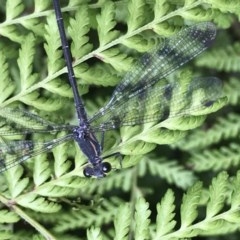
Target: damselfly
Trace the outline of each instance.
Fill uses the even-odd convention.
[[[28,135],[34,133],[40,133],[66,131],[66,135],[47,142],[38,142],[31,140],[18,140],[2,143],[0,146],[0,173],[22,162],[39,154],[50,150],[61,143],[71,140],[75,140],[84,154],[88,157],[89,164],[84,170],[84,175],[88,177],[93,176],[98,177],[102,177],[111,170],[111,166],[109,162],[104,162],[102,156],[102,145],[96,137],[96,133],[101,133],[103,138],[105,131],[119,128],[123,126],[131,126],[143,124],[151,122],[160,122],[173,117],[193,114],[200,109],[208,108],[221,96],[221,81],[215,77],[207,78],[201,78],[193,80],[190,84],[184,86],[185,90],[179,91],[179,82],[167,82],[164,78],[195,57],[211,45],[216,36],[216,29],[215,25],[209,22],[199,23],[184,29],[177,34],[170,38],[165,40],[164,45],[149,52],[143,55],[135,66],[125,76],[115,90],[109,102],[90,118],[88,118],[81,98],[79,95],[72,66],[72,59],[66,37],[60,8],[58,0],[53,0],[55,12],[60,34],[65,59],[67,64],[69,80],[73,91],[74,99],[79,125],[57,125],[29,112],[15,109],[5,108],[0,109],[0,122],[1,126],[10,125],[9,129],[0,130],[0,134],[3,138],[7,135],[17,134],[22,135]],[[192,105],[192,93],[200,89],[204,92],[199,100]]]

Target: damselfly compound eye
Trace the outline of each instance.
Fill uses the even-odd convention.
[[[106,162],[103,162],[102,165],[102,170],[105,174],[106,173],[110,172],[112,168],[110,163]]]

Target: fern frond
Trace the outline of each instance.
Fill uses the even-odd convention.
[[[6,6],[6,18],[7,20],[11,20],[15,18],[20,15],[23,11],[24,10],[24,6],[21,0],[9,0],[11,1],[7,1]]]
[[[100,228],[92,228],[94,227],[91,228],[87,230],[87,234],[88,240],[103,240],[102,233],[101,235]]]
[[[34,5],[35,3],[34,8],[34,10],[37,14],[37,12],[41,12],[45,10],[50,6],[51,6],[51,2],[49,1],[34,0]]]
[[[131,49],[135,49],[136,51],[145,53],[145,52],[149,51],[155,47],[159,44],[159,39],[155,36],[151,34],[147,35],[141,34],[139,34],[124,40],[122,44],[127,47]],[[127,70],[127,67],[126,69],[123,70]],[[133,65],[128,65],[131,66]],[[111,65],[111,62],[110,63]]]
[[[131,32],[137,29],[143,25],[146,18],[144,18],[144,11],[146,11],[146,2],[142,0],[131,0],[130,2],[129,0],[128,9],[129,13],[127,21],[128,31],[129,32]]]
[[[25,190],[29,183],[29,179],[27,178],[21,178],[23,174],[23,168],[20,166],[15,167],[17,168],[12,168],[8,171],[5,174],[7,182],[8,188],[11,198],[15,198],[18,196]]]
[[[104,66],[101,64],[97,64],[94,66],[90,68],[85,64],[83,65],[77,66],[75,69],[75,73],[77,77],[81,78],[81,83],[84,84],[94,84],[98,86],[115,86],[119,81],[119,77],[114,74],[113,72],[113,68],[110,66]],[[121,63],[121,65],[119,64],[121,67],[122,65]]]
[[[130,58],[126,55],[128,54],[122,53],[118,50],[120,49],[115,48],[111,48],[110,50],[105,51],[100,54],[98,54],[98,58],[99,57],[106,63],[108,63],[112,65],[116,70],[121,71],[128,70],[131,65],[133,61],[134,60]]]
[[[149,238],[149,229],[150,221],[149,219],[151,212],[149,209],[149,203],[148,203],[142,198],[137,199],[137,200],[135,208],[136,208],[135,215],[135,225],[134,229],[135,233],[135,238],[136,240],[145,239]]]
[[[163,159],[155,158],[151,156],[151,158],[149,157],[145,157],[144,161],[141,161],[140,165],[142,164],[146,164],[148,169],[149,169],[150,174],[154,176],[158,176],[164,179],[170,184],[175,183],[173,184],[181,188],[185,189],[190,186],[195,182],[197,178],[196,177],[192,171],[186,169],[182,166],[176,161],[175,160]]]
[[[26,208],[32,209],[33,210],[37,212],[52,213],[57,212],[61,209],[61,205],[52,201],[47,200],[47,199],[42,197],[38,197],[37,194],[33,193],[28,193],[30,194],[20,196],[18,199],[15,199],[16,203],[17,204]]]
[[[203,135],[197,134],[194,140],[181,146],[181,154],[175,156],[164,150],[165,157],[159,160],[159,153],[143,156],[156,148],[156,144],[170,144],[185,136],[189,130],[201,125],[206,115],[219,109],[227,102],[222,98],[207,111],[200,110],[195,116],[172,118],[160,124],[147,124],[142,127],[123,128],[115,135],[116,139],[106,139],[110,142],[104,149],[104,156],[117,151],[126,154],[122,162],[123,168],[139,164],[133,168],[119,171],[113,171],[106,179],[87,179],[82,177],[83,164],[87,161],[81,152],[70,145],[61,145],[48,154],[43,154],[26,163],[26,169],[18,166],[0,176],[1,191],[0,196],[0,213],[7,224],[0,224],[0,238],[25,239],[43,239],[44,225],[48,227],[50,239],[114,239],[125,239],[131,233],[134,239],[184,239],[203,234],[229,233],[237,230],[239,221],[239,176],[228,180],[225,175],[216,178],[210,191],[203,190],[199,183],[188,189],[183,198],[181,210],[177,207],[181,204],[179,189],[169,190],[158,205],[157,224],[152,218],[152,203],[140,198],[129,203],[129,192],[139,191],[143,195],[148,193],[150,199],[158,194],[151,186],[159,183],[150,181],[147,174],[166,179],[160,188],[167,188],[169,183],[186,190],[196,179],[194,172],[198,166],[191,162],[195,155],[188,162],[184,161],[184,165],[191,164],[191,170],[184,168],[181,155],[192,154],[212,144],[238,136],[238,126],[239,118],[237,114],[232,119],[229,115],[213,126],[212,137],[207,132]],[[201,0],[169,1],[150,1],[134,0],[126,2],[100,1],[92,4],[85,0],[70,0],[62,10],[71,48],[74,58],[73,64],[78,78],[78,86],[82,95],[87,92],[91,83],[99,86],[96,92],[90,90],[86,98],[90,106],[105,102],[107,94],[101,86],[114,86],[120,81],[121,75],[133,65],[136,51],[145,52],[162,41],[162,37],[169,37],[183,27],[185,23],[190,24],[196,21],[214,20],[219,26],[228,25],[234,21],[234,16],[238,14],[235,0],[226,7],[227,0],[206,2]],[[1,45],[0,65],[1,85],[1,107],[20,104],[25,108],[37,108],[40,115],[44,116],[47,110],[52,114],[48,117],[56,120],[68,118],[74,107],[67,104],[72,93],[65,76],[66,70],[63,58],[55,19],[50,1],[34,0],[35,8],[29,1],[7,0],[5,21],[0,23]],[[219,156],[225,166],[227,161],[232,161],[231,165],[238,164],[238,144],[232,145],[225,144],[227,148],[219,150],[213,161]],[[180,87],[188,86],[192,74],[182,73],[178,79]],[[108,160],[114,168],[121,168],[118,159],[112,158]],[[236,60],[234,51],[238,48],[237,42],[229,53],[229,60]],[[203,219],[202,213],[198,212],[199,205],[203,209],[208,208],[208,218]],[[20,231],[18,228],[23,220],[28,223],[28,228]],[[200,203],[199,196],[203,191],[210,196]],[[224,62],[223,69],[233,70],[237,67]],[[233,102],[238,100],[236,80],[231,87],[236,89]],[[218,56],[211,61],[211,67],[222,61]],[[102,202],[97,204],[92,201],[87,205],[89,200],[100,197]],[[33,217],[29,219],[17,210],[22,208],[22,212]],[[201,93],[197,92],[192,98],[197,99]],[[220,192],[220,199],[216,199],[218,187]],[[17,120],[26,124],[26,119],[22,118]],[[131,205],[135,206],[136,212],[132,212]],[[87,234],[79,236],[79,230]],[[120,196],[123,191],[123,196],[116,198],[110,196]],[[95,92],[101,94],[95,98]],[[141,186],[143,177],[145,186]],[[177,222],[179,215],[182,222]],[[44,45],[46,52],[40,47]],[[106,223],[108,231],[104,231]],[[215,170],[213,164],[210,170]],[[206,178],[203,183],[210,180]],[[36,231],[40,233],[33,235]]]
[[[10,233],[10,231],[8,234],[7,230],[5,233],[5,231],[1,231],[0,234],[0,239],[7,240],[9,239],[10,240],[14,238],[15,236],[15,235]]]
[[[68,155],[66,154],[68,149],[68,144],[64,143],[60,145],[53,149],[54,158],[55,162],[54,169],[55,175],[57,178],[61,176],[67,172],[71,166],[71,162],[68,159]],[[58,136],[61,137],[61,135]]]
[[[159,234],[157,235],[153,234],[151,239],[157,239],[161,236],[161,239],[169,239],[190,238],[196,236],[204,235],[204,233],[210,231],[216,234],[219,230],[223,232],[225,229],[225,233],[230,230],[229,223],[233,224],[239,222],[239,210],[234,203],[235,208],[232,206],[224,211],[223,208],[226,203],[226,198],[228,194],[232,192],[226,185],[233,183],[233,192],[235,192],[239,186],[239,172],[233,180],[228,179],[227,174],[223,172],[218,175],[213,181],[209,191],[209,199],[206,205],[206,217],[198,222],[191,223],[196,217],[198,213],[197,208],[201,194],[202,188],[201,183],[197,183],[192,187],[188,191],[184,197],[181,210],[181,225],[179,229],[174,232],[172,228],[170,228],[172,232],[169,232],[164,235]],[[232,195],[234,199],[239,203],[239,198],[235,199],[236,195]],[[168,221],[172,221],[172,217],[170,217]],[[187,205],[189,203],[194,205]],[[218,188],[219,192],[220,195],[218,195]]]
[[[181,228],[186,228],[192,224],[196,219],[198,215],[197,208],[201,195],[202,185],[199,181],[198,183],[194,184],[194,186],[189,188],[186,194],[186,195],[183,196],[183,202],[181,206],[181,220],[182,220],[181,224]]]
[[[44,27],[45,29],[45,24],[40,20],[42,19],[37,18],[33,18],[32,20],[31,18],[25,21],[22,21],[21,23],[25,28],[29,30],[37,36],[39,36],[43,37],[45,33]]]
[[[231,167],[239,166],[240,162],[240,157],[239,144],[235,143],[231,143],[229,146],[225,146],[221,147],[218,149],[206,150],[200,153],[193,153],[191,159],[190,157],[189,163],[195,170],[200,172],[210,170],[214,171],[225,170],[229,169]]]
[[[162,198],[160,203],[157,204],[157,212],[156,227],[156,231],[154,234],[156,239],[167,234],[173,230],[176,224],[176,221],[174,220],[175,214],[174,212],[175,208],[174,201],[175,199],[173,191],[169,189],[166,193]]]
[[[13,82],[9,75],[8,65],[6,61],[6,58],[3,52],[1,50],[0,52],[0,72],[1,80],[0,89],[1,93],[0,98],[0,103],[1,103],[10,96],[13,92],[15,88],[15,87],[13,84]]]
[[[47,33],[45,35],[46,42],[44,45],[48,58],[47,57],[48,65],[48,74],[51,75],[55,73],[59,70],[64,66],[64,61],[62,57],[62,52],[60,48],[61,44],[60,41],[60,37],[59,35],[55,17],[54,15],[50,15],[47,19],[47,23],[46,28]]]
[[[221,12],[226,13],[231,13],[236,14],[239,18],[239,9],[240,9],[238,0],[229,1],[227,0],[221,0],[219,1],[211,0],[206,2],[208,2],[208,3],[212,5],[212,7],[220,10]]]
[[[231,78],[230,78],[228,82],[225,84],[224,89],[227,96],[230,96],[228,97],[229,103],[229,104],[234,105],[238,105],[240,101],[240,94],[239,90],[238,90],[240,86],[239,79],[234,77],[233,77]]]
[[[40,110],[44,110],[50,112],[58,110],[62,108],[63,104],[63,103],[60,98],[48,98],[42,97],[40,98],[39,94],[37,92],[33,92],[30,94],[22,96],[21,95],[16,99],[27,105],[32,106]]]
[[[21,90],[23,90],[27,89],[33,85],[38,79],[38,75],[36,74],[32,74],[33,61],[35,50],[34,52],[35,44],[35,39],[33,35],[32,34],[28,34],[30,35],[26,36],[25,40],[21,47],[21,49],[19,52],[18,64],[20,72],[21,88]]]
[[[24,36],[19,33],[18,29],[14,26],[10,26],[12,25],[9,26],[1,27],[0,30],[1,35],[9,39],[14,42],[19,43],[21,44],[24,40]]]
[[[40,186],[42,184],[50,177],[51,173],[50,169],[49,162],[47,159],[46,154],[42,154],[38,156],[37,155],[34,161],[34,172],[33,177],[34,183],[36,186]]]
[[[228,116],[218,118],[216,123],[211,127],[211,129],[204,131],[201,129],[199,129],[193,132],[186,138],[175,144],[174,145],[174,146],[178,146],[180,149],[189,151],[192,150],[200,150],[212,145],[218,143],[222,140],[226,140],[237,137],[239,135],[240,129],[239,120],[240,122],[240,118],[239,114],[231,113],[227,115]]]
[[[208,9],[208,8],[204,11],[202,11],[202,7],[197,7],[192,9],[191,9],[188,11],[181,13],[181,16],[188,20],[195,21],[207,21],[211,20],[213,16],[213,12],[212,9]],[[193,3],[191,1],[191,3],[189,5]]]
[[[213,218],[216,215],[221,211],[224,205],[226,196],[227,188],[227,181],[228,177],[227,173],[224,172],[220,174],[215,178],[214,178],[211,185],[209,189],[209,199],[206,210],[206,220],[209,219]]]
[[[12,223],[17,222],[19,221],[19,217],[16,213],[8,211],[9,210],[0,210],[1,220],[0,218],[0,223]]]
[[[213,68],[219,71],[233,72],[234,71],[240,71],[240,63],[239,65],[240,59],[239,55],[240,51],[240,43],[238,42],[237,42],[232,45],[227,45],[226,47],[222,46],[221,47],[221,48],[214,49],[202,54],[199,58],[196,59],[196,64],[201,67],[204,67]]]
[[[115,10],[114,3],[110,1],[104,4],[101,11],[101,14],[96,16],[96,19],[98,23],[98,26],[97,31],[98,29],[99,43],[100,47],[104,46],[105,45],[115,39],[119,36],[119,31],[115,30],[113,30],[116,24],[115,20],[114,19],[114,12]]]
[[[86,35],[89,33],[90,29],[90,23],[88,11],[89,11],[87,5],[83,5],[76,13],[74,19],[70,19],[70,25],[68,28],[69,36],[70,34],[72,41],[73,39],[73,43],[71,46],[71,50],[73,57],[78,58],[79,58],[85,55],[91,51],[93,46],[89,42],[89,37]],[[84,19],[84,22],[81,20]]]
[[[118,240],[127,239],[127,235],[129,234],[131,219],[131,212],[130,205],[125,203],[126,204],[122,204],[118,209],[115,216],[114,222],[115,230],[116,228],[115,236],[114,240]]]
[[[206,216],[203,220],[197,218],[199,214],[198,208],[200,205],[200,200],[203,189],[202,187],[202,183],[198,182],[193,185],[187,192],[182,199],[181,214],[181,223],[179,229],[175,229],[176,225],[175,215],[176,213],[174,201],[174,195],[172,191],[168,190],[160,205],[158,204],[157,226],[154,226],[151,231],[151,238],[144,238],[147,239],[185,239],[203,235],[207,232],[218,233],[220,231],[225,233],[231,230],[229,223],[234,224],[238,223],[240,215],[239,214],[239,193],[238,189],[240,185],[239,177],[239,173],[233,179],[229,179],[227,173],[223,172],[214,178],[208,192],[209,198],[206,203]],[[130,223],[125,220],[124,225],[124,229],[121,233],[123,238],[129,230]],[[135,214],[135,217],[140,221],[149,221],[149,214],[142,217],[141,214]],[[230,208],[223,208],[227,203],[227,196],[231,196],[233,203]],[[144,209],[149,209],[144,199],[139,199],[138,203],[145,206]],[[139,236],[139,232],[133,231],[134,239]],[[129,212],[123,216],[129,216]],[[232,184],[232,189],[229,188],[230,184]],[[123,219],[122,213],[121,218]],[[221,227],[221,230],[218,228]]]
[[[236,176],[232,181],[231,183],[232,185],[231,202],[231,209],[237,209],[239,206],[239,199],[240,199],[239,197],[240,191],[238,191],[238,190],[240,183],[240,172],[238,172]]]
[[[58,219],[57,223],[54,228],[56,232],[63,232],[69,230],[77,229],[81,227],[88,228],[92,226],[101,226],[102,224],[106,224],[112,222],[113,218],[117,214],[116,210],[123,202],[122,200],[116,197],[113,197],[109,199],[104,199],[104,201],[102,201],[100,206],[99,206],[94,209],[85,206],[81,206],[81,209],[73,210],[69,212],[62,215],[60,219]],[[126,217],[126,213],[124,216],[120,215],[118,215],[120,219],[116,221],[119,221]],[[122,208],[121,212],[125,210],[123,209]]]
[[[58,95],[64,97],[68,97],[68,98],[72,97],[72,90],[69,84],[61,79],[57,78],[43,85],[43,88],[50,92]]]
[[[160,1],[156,1],[154,5],[154,19],[156,20],[162,17],[167,14],[167,13],[169,9],[169,5],[167,1],[165,0],[158,0]]]

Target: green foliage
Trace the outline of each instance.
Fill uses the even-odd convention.
[[[151,212],[149,208],[149,203],[142,197],[140,197],[135,194],[135,205],[133,198],[132,200],[134,205],[132,209],[128,203],[121,204],[116,210],[114,216],[114,239],[127,239],[128,234],[131,232],[133,239],[176,239],[191,238],[198,235],[206,235],[209,231],[216,234],[221,232],[228,231],[230,224],[234,225],[239,223],[239,201],[240,173],[239,171],[235,177],[230,178],[226,172],[222,172],[218,176],[214,178],[209,188],[204,189],[201,182],[197,182],[191,187],[188,190],[180,201],[182,206],[178,209],[175,203],[175,196],[172,190],[168,190],[162,199],[160,203],[157,204],[157,213],[156,220],[150,220]],[[102,236],[100,229],[91,227],[88,231],[88,239],[91,239],[90,234],[100,239],[99,237]],[[180,213],[180,226],[176,227],[177,217],[177,213]],[[206,191],[207,198],[202,207],[203,192]],[[204,215],[200,218],[198,217],[204,213]],[[151,227],[148,226],[151,222]]]
[[[216,97],[216,102],[210,107],[199,107],[206,94],[211,94],[211,89],[192,89],[191,93],[192,103],[184,112],[192,114],[171,117],[162,122],[149,123],[142,126],[126,127],[105,134],[104,156],[117,152],[123,155],[122,161],[115,157],[109,159],[115,171],[103,179],[90,179],[83,177],[82,171],[87,160],[78,147],[71,142],[59,145],[50,152],[38,155],[0,175],[0,239],[140,239],[188,239],[200,236],[205,239],[212,239],[212,235],[219,235],[214,239],[222,239],[223,235],[237,237],[239,226],[240,173],[236,171],[240,165],[239,136],[240,131],[239,100],[240,78],[239,52],[240,46],[238,29],[239,9],[238,0],[196,0],[168,1],[164,0],[148,1],[139,0],[123,1],[100,0],[94,4],[85,0],[71,0],[62,6],[64,21],[69,39],[78,86],[86,104],[90,116],[109,99],[111,91],[104,87],[115,87],[124,75],[133,66],[139,55],[165,42],[164,38],[175,34],[185,26],[204,21],[213,21],[221,31],[211,49],[189,64],[189,68],[181,71],[160,82],[161,87],[169,81],[180,83],[172,94],[178,97],[191,83],[200,80],[194,76],[217,76],[224,81],[224,94]],[[59,35],[50,0],[46,1],[37,0],[31,1],[7,0],[1,8],[1,19],[5,19],[0,24],[0,82],[0,107],[17,107],[27,109],[57,123],[70,123],[74,117],[74,108],[72,92],[66,77],[66,68],[62,53]],[[11,121],[24,126],[40,124],[37,120],[30,122],[27,117],[22,116]],[[33,137],[39,141],[44,141],[56,137],[61,138],[64,133],[46,135],[40,134]],[[186,99],[170,102],[173,114],[186,103]],[[8,131],[12,128],[1,121],[1,127]],[[1,110],[0,115],[8,119],[8,112]],[[92,85],[97,85],[97,89],[88,89]],[[152,102],[148,107],[154,107],[156,103]],[[0,142],[4,143],[6,139],[1,137]],[[28,222],[24,230],[20,227]],[[228,103],[223,111],[218,111]],[[21,139],[20,135],[13,139]]]
[[[237,42],[232,45],[219,45],[219,47],[210,51],[206,53],[205,53],[197,59],[197,65],[202,67],[206,67],[213,68],[219,71],[232,72],[237,71],[235,72],[240,71],[239,60],[240,62],[239,52],[240,54],[240,43],[238,42]]]
[[[111,30],[115,27],[116,23],[114,20],[114,4],[111,2],[106,2],[103,6],[101,12],[101,14],[96,16],[96,18],[98,25],[98,29],[99,43],[100,47],[104,46],[105,45],[114,39],[118,37],[119,33],[119,31],[113,30],[113,31]]]

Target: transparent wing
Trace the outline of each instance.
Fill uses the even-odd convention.
[[[0,173],[5,171],[12,167],[17,165],[22,162],[28,159],[45,152],[49,151],[53,148],[62,143],[72,139],[73,138],[72,134],[68,134],[70,135],[64,135],[66,136],[47,142],[37,142],[29,140],[26,140],[12,141],[8,143],[1,143],[0,146]]]
[[[209,22],[205,22],[194,25],[181,31],[173,37],[166,39],[165,44],[162,48],[153,51],[143,55],[137,65],[125,76],[120,84],[116,88],[108,104],[92,117],[89,121],[93,129],[109,130],[124,125],[131,125],[142,124],[148,121],[154,121],[161,118],[151,111],[147,114],[144,113],[148,102],[152,102],[156,101],[156,104],[160,109],[162,113],[159,115],[164,115],[169,103],[161,99],[164,95],[170,89],[176,88],[177,83],[168,85],[162,79],[199,54],[207,48],[214,40],[216,33],[216,29],[215,25]],[[204,81],[202,88],[208,88],[208,84]],[[187,97],[189,93],[189,90],[182,93]],[[133,119],[129,116],[130,112],[134,114]],[[156,82],[160,82],[160,86],[156,86]],[[198,84],[195,83],[195,89],[197,89]],[[130,110],[130,105],[134,109]]]
[[[125,102],[117,108],[112,108],[110,114],[104,114],[90,125],[94,131],[102,131],[121,127],[122,126],[129,126],[142,124],[150,122],[160,122],[170,118],[186,115],[194,115],[212,106],[214,102],[220,98],[222,94],[222,83],[218,78],[212,77],[207,78],[196,78],[190,83],[188,82],[180,84],[176,82],[171,83],[159,82],[156,86],[147,89],[139,95],[136,95],[127,102]]]
[[[18,109],[6,108],[0,108],[0,134],[1,136],[10,135],[25,134],[35,132],[55,132],[72,129],[75,126],[67,125],[57,125],[49,121],[47,121],[36,115],[26,111]]]

